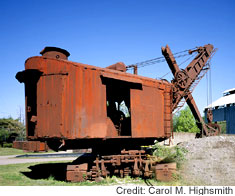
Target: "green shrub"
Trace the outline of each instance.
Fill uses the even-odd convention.
[[[152,155],[156,157],[156,161],[160,163],[168,163],[175,162],[177,163],[177,167],[180,167],[180,164],[185,160],[185,156],[187,152],[188,151],[184,148],[179,146],[168,147],[168,146],[161,145],[157,142],[152,146],[154,150]]]
[[[12,148],[13,146],[13,144],[11,143],[3,143],[3,148]]]

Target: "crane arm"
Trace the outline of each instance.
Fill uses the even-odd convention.
[[[197,123],[198,128],[201,130],[200,136],[204,135],[208,136],[218,134],[219,130],[218,125],[215,130],[215,126],[206,125],[202,117],[201,116],[196,104],[194,100],[191,92],[191,88],[195,86],[192,86],[203,77],[205,72],[209,69],[207,65],[207,62],[211,56],[213,51],[214,46],[209,44],[202,47],[198,47],[197,49],[188,51],[190,55],[195,52],[199,53],[185,69],[180,69],[176,62],[176,61],[168,45],[166,47],[162,47],[162,52],[171,70],[174,77],[172,81],[173,87],[173,101],[172,113],[179,105],[180,101],[184,98],[192,112],[193,115]]]

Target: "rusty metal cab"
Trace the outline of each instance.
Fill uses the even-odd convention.
[[[110,145],[119,149],[124,149],[136,147],[141,145],[152,144],[155,139],[162,140],[171,136],[172,121],[172,84],[162,80],[157,80],[136,75],[125,72],[125,66],[121,63],[104,68],[68,61],[69,52],[53,47],[45,48],[41,53],[43,56],[38,56],[27,59],[25,65],[25,71],[17,73],[16,78],[21,82],[25,82],[26,118],[27,140],[46,141],[50,148],[57,150],[62,147],[67,149],[76,148],[107,148],[104,146]]]
[[[172,111],[183,106],[180,102],[184,98],[183,103],[187,102],[191,110],[200,131],[197,135],[200,137],[217,135],[220,131],[220,127],[213,123],[205,124],[193,98],[192,91],[210,67],[210,60],[216,50],[209,44],[192,50],[188,50],[189,55],[196,52],[196,56],[185,69],[180,69],[176,62],[175,58],[168,45],[162,48],[162,53],[170,68],[174,77],[171,83],[164,80],[157,80],[137,75],[137,64],[126,66],[121,62],[103,68],[72,62],[68,60],[69,53],[65,50],[53,47],[47,47],[41,52],[42,56],[32,57],[26,60],[25,70],[16,74],[17,81],[25,83],[26,115],[26,126],[28,143],[15,143],[14,146],[22,146],[31,150],[47,148],[46,144],[53,150],[92,148],[92,153],[84,154],[67,166],[66,181],[79,182],[86,180],[99,180],[104,177],[115,175],[122,177],[130,176],[149,178],[153,177],[154,169],[157,179],[170,180],[175,169],[175,164],[167,165],[158,165],[141,146],[153,144],[154,140],[163,140],[171,136],[172,126]],[[126,69],[130,67],[134,68],[134,74],[126,73]]]

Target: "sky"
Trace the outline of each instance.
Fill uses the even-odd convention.
[[[0,44],[1,68],[0,75],[0,118],[7,117],[18,118],[24,111],[24,84],[19,83],[15,78],[16,72],[24,70],[24,61],[31,56],[40,56],[40,51],[46,46],[54,46],[68,50],[71,54],[69,61],[79,62],[96,66],[103,67],[122,61],[127,65],[162,56],[161,51],[162,46],[169,45],[173,53],[204,45],[209,43],[218,49],[211,61],[211,88],[210,101],[214,101],[221,97],[223,91],[235,87],[235,76],[234,51],[233,47],[235,42],[235,0],[229,0],[161,0],[49,0],[9,0],[0,2]],[[206,77],[204,77],[193,92],[193,96],[201,113],[208,104],[208,87]],[[152,78],[161,77],[170,70],[166,62],[138,69],[138,74]],[[165,78],[170,81],[173,75],[169,74]],[[176,59],[179,65],[184,59]]]

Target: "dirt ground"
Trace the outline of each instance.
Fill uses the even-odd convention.
[[[216,136],[198,139],[193,139],[192,137],[188,141],[183,136],[184,140],[182,143],[178,144],[188,150],[187,157],[186,155],[187,160],[183,166],[182,171],[181,170],[182,175],[186,180],[194,185],[229,186],[235,186],[235,135],[223,135],[219,136]],[[178,141],[180,143],[180,136]]]

